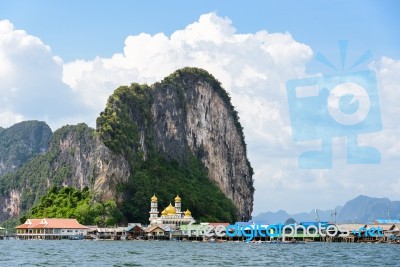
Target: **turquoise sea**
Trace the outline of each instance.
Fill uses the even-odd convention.
[[[207,243],[160,241],[86,241],[82,240],[76,241],[65,240],[57,241],[43,240],[39,241],[7,240],[0,240],[0,266],[133,266],[264,266],[395,266],[400,266],[400,245],[390,244],[329,243],[283,244],[275,244],[267,243],[255,244],[242,242],[238,243]]]

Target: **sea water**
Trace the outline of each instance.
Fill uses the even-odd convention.
[[[58,241],[44,240],[0,240],[0,266],[127,266],[148,266],[152,265],[163,266],[264,266],[268,265],[275,266],[400,266],[400,245],[392,244],[337,243],[319,243],[315,242],[303,244],[248,243],[242,242],[208,243],[161,241],[89,241],[81,240],[77,241],[65,240]]]

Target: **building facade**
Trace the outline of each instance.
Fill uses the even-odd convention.
[[[182,212],[181,207],[181,198],[177,195],[175,198],[174,207],[170,202],[169,206],[163,209],[160,216],[158,209],[158,199],[154,194],[151,199],[150,214],[149,220],[151,225],[158,225],[167,224],[174,225],[178,226],[188,224],[195,221],[191,214],[188,208],[185,212]]]
[[[20,225],[16,227],[16,237],[19,239],[57,239],[77,237],[83,237],[87,235],[87,227],[82,225],[75,219],[53,219],[45,218],[43,219],[28,219],[25,223]]]

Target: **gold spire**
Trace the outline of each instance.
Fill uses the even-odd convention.
[[[175,198],[175,202],[181,202],[181,199],[178,194]]]
[[[151,202],[157,202],[158,199],[157,198],[155,195],[155,193],[151,199]]]

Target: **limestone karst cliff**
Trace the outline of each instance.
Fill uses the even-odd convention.
[[[48,148],[49,142],[52,135],[52,132],[50,128],[45,122],[33,121],[25,121],[16,124],[6,129],[0,128],[0,175],[15,171],[31,158],[38,154],[44,153]]]
[[[129,176],[129,167],[127,161],[122,157],[111,152],[94,134],[94,130],[83,124],[79,124],[75,126],[65,126],[56,131],[53,135],[47,152],[34,158],[13,173],[7,174],[0,177],[0,221],[12,217],[19,216],[21,211],[26,211],[53,185],[62,185],[74,187],[81,189],[87,187],[91,189],[99,200],[118,198],[118,195],[115,190],[115,184],[126,181]]]
[[[178,159],[185,156],[185,151],[176,149],[176,147],[188,148],[191,153],[199,157],[208,170],[209,178],[214,181],[227,197],[232,200],[239,211],[239,218],[250,219],[253,206],[253,190],[252,169],[246,154],[246,147],[242,130],[237,114],[230,102],[230,98],[213,77],[204,71],[197,69],[186,69],[176,72],[167,78],[166,82],[158,83],[154,86],[153,101],[151,108],[151,114],[154,121],[154,139],[156,144],[166,156]]]
[[[135,84],[120,87],[110,96],[105,109],[98,117],[96,131],[83,124],[72,126],[65,126],[54,132],[47,152],[33,158],[13,173],[0,176],[0,221],[12,217],[16,217],[31,207],[52,185],[67,185],[82,189],[87,187],[94,192],[94,201],[115,200],[127,221],[139,221],[144,222],[148,219],[149,199],[154,192],[158,195],[160,207],[166,206],[177,193],[182,197],[182,207],[191,209],[193,215],[199,220],[220,221],[246,220],[251,218],[254,191],[251,166],[247,158],[246,146],[238,115],[231,104],[229,96],[214,77],[205,71],[197,68],[185,68],[175,72],[161,81],[150,86]]]
[[[175,72],[160,82],[150,86],[134,84],[117,89],[108,102],[107,107],[97,120],[97,130],[106,144],[115,151],[142,160],[146,160],[151,152],[161,154],[167,161],[176,161],[183,164],[190,155],[194,155],[206,168],[208,177],[234,204],[238,211],[237,219],[250,220],[253,206],[253,171],[247,157],[244,137],[237,113],[231,103],[229,96],[214,77],[205,71],[197,68],[185,68]],[[118,137],[117,143],[115,137],[116,132],[124,133]]]

